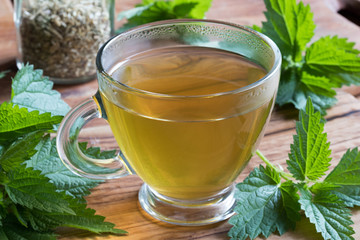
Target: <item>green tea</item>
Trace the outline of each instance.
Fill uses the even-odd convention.
[[[271,98],[255,107],[237,108],[238,95],[236,90],[255,82],[265,76],[266,72],[263,68],[241,56],[230,52],[203,47],[178,47],[158,49],[137,54],[113,67],[110,72],[112,77],[132,93],[122,90],[124,87],[112,87],[111,91],[100,89],[108,120],[122,153],[135,171],[151,188],[168,197],[187,200],[202,199],[215,195],[232,183],[244,167],[256,149],[259,137],[262,133],[274,100]]]

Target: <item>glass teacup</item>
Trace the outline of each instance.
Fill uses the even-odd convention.
[[[281,54],[275,43],[265,36],[248,28],[234,24],[208,20],[192,20],[186,19],[157,22],[135,28],[114,37],[104,44],[99,51],[96,59],[99,89],[95,96],[74,108],[64,119],[58,131],[57,145],[59,154],[65,165],[77,174],[90,178],[107,179],[121,177],[131,174],[137,174],[144,182],[139,193],[139,200],[143,209],[152,216],[166,222],[182,225],[203,225],[225,220],[231,216],[235,205],[234,190],[234,182],[253,155],[262,137],[273,107],[278,86],[281,62]],[[121,150],[117,158],[101,160],[88,158],[77,147],[77,138],[81,129],[86,123],[95,118],[103,118],[107,120]]]

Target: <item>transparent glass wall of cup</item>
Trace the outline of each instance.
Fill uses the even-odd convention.
[[[114,0],[44,0],[14,0],[14,18],[16,29],[18,51],[17,62],[19,70],[23,64],[32,64],[37,69],[42,69],[45,76],[47,76],[54,82],[58,84],[69,84],[85,82],[96,78],[96,68],[94,60],[99,49],[110,37],[113,29],[114,7]]]
[[[143,209],[152,216],[163,221],[180,225],[202,225],[214,223],[228,218],[232,215],[235,203],[234,192],[234,182],[257,148],[272,110],[277,90],[281,63],[281,54],[273,41],[261,34],[242,26],[223,22],[207,20],[172,20],[140,26],[112,38],[98,51],[97,64],[99,91],[93,98],[80,104],[65,117],[58,131],[57,146],[59,154],[64,163],[74,172],[85,177],[107,179],[120,177],[135,173],[145,182],[139,193],[139,200]],[[77,145],[77,136],[83,126],[94,118],[106,118],[121,150],[117,158],[104,160],[88,158],[81,153]],[[244,61],[263,70],[264,74],[253,80],[253,69],[243,68]]]

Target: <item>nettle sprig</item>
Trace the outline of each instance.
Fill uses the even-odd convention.
[[[324,122],[320,113],[315,111],[311,100],[309,97],[305,110],[300,110],[299,120],[296,124],[296,133],[293,137],[293,143],[290,147],[289,160],[287,160],[287,168],[289,173],[273,165],[258,151],[258,155],[265,162],[266,167],[262,166],[256,167],[243,182],[238,184],[236,196],[238,203],[235,209],[236,213],[229,221],[233,226],[229,233],[230,238],[240,240],[253,239],[261,234],[267,237],[276,230],[281,235],[287,231],[295,228],[296,222],[300,220],[302,210],[311,223],[315,224],[316,230],[321,233],[324,239],[353,239],[354,231],[352,227],[351,213],[348,207],[360,206],[360,154],[357,148],[347,151],[333,170],[328,175],[324,174],[330,169],[330,144],[327,140],[327,135],[324,131]]]
[[[278,46],[283,56],[282,61],[281,78],[276,103],[280,106],[291,104],[298,109],[305,109],[307,97],[311,97],[315,109],[321,112],[322,116],[326,114],[326,110],[336,103],[336,93],[335,89],[347,85],[360,85],[360,59],[359,55],[360,51],[354,48],[355,43],[348,42],[346,38],[340,38],[337,36],[325,36],[310,44],[314,35],[314,31],[316,26],[313,20],[313,15],[309,5],[305,6],[302,1],[296,4],[296,0],[264,0],[266,7],[265,17],[266,21],[262,23],[262,27],[253,26],[253,28],[263,33],[272,39]]]
[[[133,8],[129,10],[119,13],[117,17],[118,22],[119,21],[127,18],[127,22],[123,26],[116,30],[117,34],[139,25],[163,20],[174,19],[181,19],[186,18],[201,19],[205,17],[205,14],[211,6],[212,0],[142,0],[142,2],[138,4]]]
[[[12,88],[11,99],[7,102],[3,102],[0,106],[0,239],[27,239],[31,240],[46,239],[56,239],[57,235],[55,231],[57,227],[72,227],[95,233],[127,234],[124,230],[116,229],[114,224],[104,221],[105,217],[95,214],[95,210],[87,207],[85,197],[90,194],[90,189],[101,183],[102,181],[88,179],[75,175],[63,165],[57,153],[55,139],[49,136],[56,131],[57,126],[70,108],[61,98],[60,93],[52,89],[53,83],[43,76],[41,70],[34,70],[32,65],[26,65],[16,74],[12,82]],[[98,158],[114,157],[115,151],[109,151],[101,152],[99,148],[87,148],[85,143],[81,143],[80,147],[86,155]]]

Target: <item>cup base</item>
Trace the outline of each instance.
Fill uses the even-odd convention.
[[[197,201],[185,201],[168,198],[158,193],[152,189],[146,184],[143,184],[139,192],[139,201],[141,206],[148,214],[157,219],[172,224],[186,226],[197,226],[213,224],[227,219],[234,214],[233,210],[236,204],[236,201],[234,195],[234,185],[232,185],[217,195],[209,199]]]

